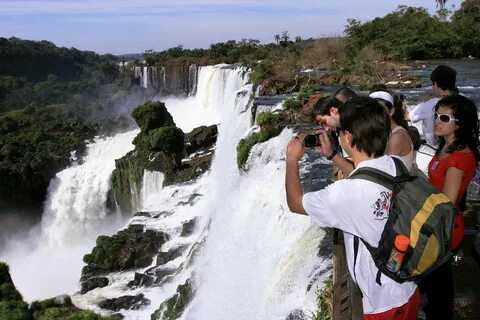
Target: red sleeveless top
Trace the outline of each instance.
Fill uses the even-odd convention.
[[[469,184],[475,175],[477,163],[474,154],[470,151],[465,152],[461,151],[456,151],[441,159],[439,156],[435,155],[430,162],[428,168],[428,175],[433,186],[440,192],[443,190],[445,182],[447,170],[452,167],[462,170],[464,172],[461,184],[455,205],[460,213],[456,215],[452,241],[452,248],[457,249],[460,245],[464,236],[464,223],[463,216],[460,211],[460,203],[466,192]]]

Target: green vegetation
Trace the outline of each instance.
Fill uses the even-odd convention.
[[[250,152],[254,145],[264,142],[276,136],[278,136],[285,125],[283,117],[284,117],[283,113],[261,112],[256,117],[256,122],[260,127],[260,131],[251,134],[245,138],[241,139],[237,147],[237,164],[240,169],[245,169],[245,164],[248,159]]]
[[[237,147],[237,163],[239,168],[244,168],[245,163],[248,159],[250,152],[254,145],[264,142],[278,135],[281,130],[277,128],[270,130],[263,130],[259,132],[254,133],[243,139],[241,139]]]
[[[0,262],[0,319],[23,320],[27,320],[31,319],[27,304],[23,300],[21,294],[17,291],[14,285],[10,275],[8,266],[4,263]]]
[[[317,85],[303,85],[298,92],[292,95],[284,101],[283,105],[286,110],[297,111],[299,111],[303,106],[315,92],[320,90],[320,87]]]
[[[333,288],[333,282],[332,277],[330,277],[324,281],[324,287],[320,290],[318,290],[317,295],[317,305],[318,309],[312,316],[312,320],[332,320],[333,314],[332,310]]]
[[[149,266],[153,262],[153,257],[158,251],[163,243],[167,240],[167,236],[160,232],[156,232],[151,230],[143,231],[143,227],[139,229],[138,226],[131,225],[126,229],[119,232],[112,236],[100,236],[97,238],[96,245],[90,254],[86,254],[83,259],[86,264],[82,271],[82,279],[88,277],[106,272],[119,271],[134,268],[140,268]]]
[[[0,206],[4,203],[13,203],[19,208],[19,204],[35,206],[44,200],[50,179],[59,171],[68,165],[70,161],[70,152],[84,148],[85,140],[93,136],[96,128],[83,122],[75,113],[75,111],[63,105],[38,108],[28,108],[7,113],[0,116],[0,175],[1,179],[0,190],[1,197]]]
[[[184,150],[184,134],[182,130],[176,127],[163,127],[156,129],[152,130],[149,135],[150,137],[150,144],[151,150],[159,151],[172,154],[177,154],[181,156]]]
[[[175,125],[171,116],[168,112],[164,104],[160,102],[152,102],[150,101],[137,108],[132,112],[132,116],[135,120],[142,131],[148,131],[154,128],[158,128],[164,126],[168,126]]]
[[[176,128],[171,116],[162,102],[153,102],[149,101],[133,110],[132,116],[142,130],[135,138],[133,142],[135,149],[116,161],[116,168],[112,174],[112,190],[115,203],[118,205],[122,212],[130,214],[136,205],[131,201],[136,198],[141,187],[144,170],[157,171],[162,171],[165,175],[165,184],[172,181],[175,170],[181,166],[181,160],[184,154],[184,135],[180,128]]]
[[[281,114],[277,113],[269,112],[260,112],[256,117],[256,123],[261,127],[271,127],[276,126],[281,122],[282,118]]]
[[[118,113],[116,107],[125,105],[133,99],[131,93],[137,90],[133,87],[128,75],[121,75],[117,67],[115,57],[108,55],[101,56],[94,53],[72,49],[60,48],[47,41],[30,41],[13,38],[8,39],[0,38],[0,181],[0,208],[8,207],[26,207],[39,212],[46,195],[48,184],[55,174],[70,164],[70,152],[77,150],[81,153],[85,146],[85,141],[100,133],[108,133],[116,129],[125,129],[133,122]]]
[[[30,105],[42,107],[46,105],[64,103],[70,100],[73,95],[82,94],[86,91],[96,91],[101,86],[111,83],[119,78],[120,74],[116,64],[116,58],[110,54],[101,56],[92,52],[56,47],[53,43],[46,41],[31,41],[14,38],[0,38],[0,113],[11,110],[23,108]]]
[[[187,305],[192,299],[194,294],[191,281],[187,280],[184,284],[178,286],[175,294],[169,299],[162,303],[158,309],[154,313],[151,318],[153,320],[175,320],[179,318],[183,313]]]
[[[467,0],[462,2],[460,9],[453,13],[451,20],[447,19],[449,12],[441,11],[435,16],[430,15],[425,8],[420,8],[401,6],[395,11],[381,18],[377,18],[371,21],[363,23],[354,19],[350,19],[346,28],[348,52],[350,56],[356,55],[363,49],[369,47],[378,51],[387,58],[394,59],[417,59],[452,58],[465,57],[469,55],[480,56],[480,0]]]
[[[302,40],[299,36],[292,40],[288,32],[284,32],[280,35],[274,36],[276,43],[261,44],[259,40],[249,39],[243,39],[239,41],[231,40],[221,43],[212,44],[209,49],[185,49],[181,46],[160,52],[146,52],[146,62],[150,65],[159,65],[166,66],[174,64],[182,64],[186,65],[194,63],[201,65],[206,64],[229,63],[239,63],[251,69],[250,79],[256,85],[262,84],[265,91],[274,94],[298,90],[302,84],[309,82],[308,76],[298,78],[298,74],[303,68],[316,67],[322,67],[326,68],[332,65],[332,60],[339,59],[343,54],[343,40],[339,38],[313,39]]]

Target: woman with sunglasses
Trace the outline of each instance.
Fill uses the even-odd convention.
[[[461,95],[446,96],[436,104],[434,117],[435,121],[434,132],[438,139],[439,145],[436,153],[429,164],[428,169],[429,178],[434,187],[447,195],[457,208],[458,212],[456,216],[452,240],[452,250],[459,250],[464,234],[464,227],[463,216],[461,212],[461,204],[469,184],[475,174],[477,163],[480,159],[478,148],[479,140],[479,126],[476,106],[471,100]],[[452,268],[451,263],[447,263],[426,277],[420,285],[421,292],[428,298],[424,308],[428,320],[435,319],[453,319],[454,290]]]

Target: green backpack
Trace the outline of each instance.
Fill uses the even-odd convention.
[[[363,167],[354,172],[348,179],[364,179],[381,185],[392,191],[392,197],[387,221],[379,242],[379,247],[374,247],[360,239],[370,252],[379,271],[377,275],[377,283],[381,284],[380,277],[382,273],[399,283],[418,280],[448,261],[453,255],[451,248],[451,240],[456,208],[445,194],[439,192],[423,177],[410,175],[403,163],[400,159],[392,157],[395,163],[397,175],[395,177],[373,168]],[[393,272],[386,267],[394,246],[394,241],[397,235],[404,235],[408,237],[410,242],[399,271]],[[354,271],[358,252],[359,237],[354,238]]]

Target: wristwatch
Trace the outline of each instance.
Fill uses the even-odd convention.
[[[328,160],[332,160],[337,154],[337,150],[333,150],[331,154],[325,158]]]

